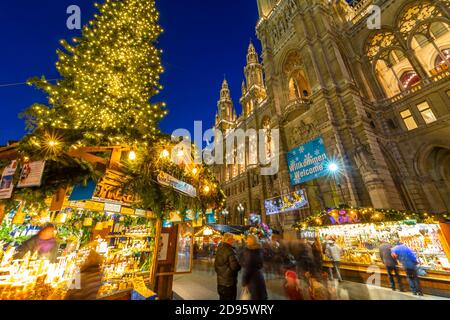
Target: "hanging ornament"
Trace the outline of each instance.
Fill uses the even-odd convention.
[[[86,217],[88,218],[85,218],[83,222],[83,226],[87,227],[91,227],[93,224],[93,219],[90,217]]]
[[[94,230],[99,231],[103,230],[104,226],[103,222],[97,222],[95,226]]]
[[[57,224],[64,224],[66,221],[67,217],[66,213],[58,213],[56,217],[55,222]]]
[[[22,225],[24,223],[26,214],[23,209],[24,209],[25,203],[26,202],[22,202],[19,207],[12,221],[12,224],[18,225]]]
[[[1,225],[3,220],[6,213],[6,205],[4,204],[0,204],[0,225]]]

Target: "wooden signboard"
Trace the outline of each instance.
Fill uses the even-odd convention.
[[[92,199],[97,201],[112,202],[123,204],[130,204],[134,203],[136,199],[133,195],[129,195],[123,194],[122,184],[126,178],[126,176],[120,172],[114,170],[108,169],[105,174],[99,182],[93,195]]]

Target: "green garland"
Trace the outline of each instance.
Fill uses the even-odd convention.
[[[123,170],[128,179],[122,185],[125,193],[134,194],[137,196],[138,200],[135,206],[142,209],[149,210],[157,214],[158,218],[164,218],[168,217],[170,212],[174,211],[178,211],[182,214],[184,219],[188,209],[205,213],[207,209],[212,207],[219,208],[224,205],[225,195],[223,191],[219,188],[219,183],[207,166],[198,166],[198,172],[195,176],[189,172],[182,166],[176,164],[167,159],[165,160],[160,157],[161,151],[171,147],[171,143],[166,137],[161,137],[161,139],[152,143],[152,147],[143,146],[136,149],[137,159],[133,161],[126,161]],[[181,194],[172,188],[161,186],[157,181],[159,172],[168,173],[176,178],[193,186],[197,189],[197,197],[193,198]],[[202,189],[206,183],[212,190],[207,194],[202,193]]]
[[[329,208],[310,216],[303,220],[296,222],[293,226],[295,230],[299,231],[311,228],[345,224],[368,223],[373,223],[405,221],[415,221],[418,223],[435,223],[439,221],[450,221],[450,212],[442,213],[417,212],[407,211],[401,211],[393,209],[356,208],[341,206],[343,207],[333,209]]]

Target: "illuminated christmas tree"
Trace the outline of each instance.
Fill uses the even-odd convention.
[[[126,144],[131,145],[151,140],[158,134],[158,123],[167,112],[164,103],[151,103],[150,99],[162,89],[159,81],[163,68],[161,64],[161,51],[153,45],[163,30],[158,24],[159,16],[154,0],[107,0],[102,4],[96,4],[100,14],[96,14],[93,20],[83,28],[81,38],[73,38],[73,44],[61,40],[64,50],[57,50],[59,59],[56,65],[61,77],[54,85],[44,78],[30,80],[29,83],[37,86],[48,94],[49,105],[35,104],[23,114],[27,119],[27,126],[36,136],[61,135],[62,143],[69,148],[73,146]]]

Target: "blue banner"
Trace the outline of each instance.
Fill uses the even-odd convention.
[[[327,165],[328,160],[324,144],[323,138],[319,137],[288,152],[287,157],[291,183],[294,186],[315,179],[322,177],[327,175]]]
[[[216,220],[214,212],[210,213],[207,212],[206,215],[206,224],[215,224],[216,222]]]
[[[71,194],[69,198],[69,201],[76,201],[91,200],[94,194],[97,185],[95,181],[91,180],[89,180],[86,185],[81,184],[75,185]]]

